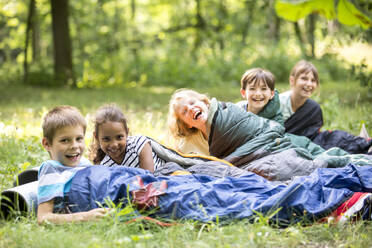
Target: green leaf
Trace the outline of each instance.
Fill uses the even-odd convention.
[[[351,3],[346,0],[339,0],[339,2],[337,8],[337,15],[339,22],[343,24],[352,26],[353,25],[358,25],[365,29],[367,29],[372,26],[372,23],[370,19],[362,13]]]
[[[332,19],[336,17],[334,5],[333,0],[299,0],[293,1],[285,0],[276,0],[275,6],[276,12],[278,16],[290,21],[296,21],[302,18],[304,18],[308,15],[313,13],[317,13],[324,16],[328,19]]]
[[[313,13],[317,13],[329,19],[336,19],[335,0],[277,0],[275,4],[276,12],[278,16],[290,21],[297,21],[302,18],[304,18],[308,15]],[[366,29],[372,26],[370,18],[365,15],[355,7],[352,3],[347,0],[339,0],[337,6],[337,18],[339,22],[345,25],[356,25],[360,26],[365,29]]]

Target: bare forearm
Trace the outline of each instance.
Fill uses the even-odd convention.
[[[140,168],[147,170],[148,170],[153,173],[154,171],[154,163],[152,155],[152,149],[149,143],[146,143],[143,148],[139,156],[140,164]]]
[[[49,213],[38,216],[38,224],[43,224],[47,223],[60,224],[68,223],[81,222],[88,221],[100,218],[102,218],[106,213],[108,211],[102,208],[100,209],[95,209],[87,212],[83,212],[68,214],[61,214]]]

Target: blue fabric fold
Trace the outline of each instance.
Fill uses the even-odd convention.
[[[227,221],[239,219],[253,219],[259,212],[265,215],[272,214],[271,221],[279,225],[286,225],[302,221],[313,222],[328,215],[346,200],[355,192],[372,192],[372,166],[366,166],[360,167],[351,164],[345,167],[332,169],[326,168],[317,169],[310,175],[295,178],[289,185],[271,182],[253,173],[249,173],[239,178],[226,177],[219,178],[203,175],[190,175],[159,177],[155,177],[150,173],[144,170],[135,168],[94,166],[83,169],[77,172],[72,181],[69,196],[70,209],[75,212],[85,211],[105,205],[105,199],[110,199],[115,203],[121,202],[125,205],[130,199],[130,191],[138,189],[136,176],[140,176],[145,185],[152,182],[166,180],[168,187],[165,195],[159,196],[159,207],[150,215],[157,217],[176,219],[190,219],[205,222],[218,220]]]

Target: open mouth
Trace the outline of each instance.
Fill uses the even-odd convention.
[[[194,117],[194,120],[196,120],[201,116],[202,112],[201,111],[197,111],[194,115],[193,119]]]
[[[106,150],[110,153],[116,153],[117,152],[116,148],[115,150],[111,149]]]
[[[81,153],[77,153],[75,154],[70,154],[66,155],[67,158],[71,160],[77,160],[79,158],[80,154]]]
[[[121,149],[116,149],[114,150],[108,150],[107,153],[111,158],[114,158],[121,157],[123,153],[123,150]]]

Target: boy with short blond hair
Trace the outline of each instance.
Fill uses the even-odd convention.
[[[77,108],[70,106],[66,105],[62,105],[54,108],[47,113],[44,118],[42,125],[43,134],[43,138],[47,138],[51,142],[57,130],[62,127],[69,126],[80,125],[86,132],[86,127],[87,125],[85,120]]]
[[[39,224],[47,222],[58,223],[81,221],[86,221],[102,217],[108,210],[101,208],[91,210],[86,212],[70,213],[68,203],[68,193],[72,178],[77,171],[91,165],[90,162],[82,157],[85,147],[85,140],[86,122],[79,110],[71,106],[58,106],[49,111],[44,118],[42,126],[43,134],[42,145],[49,153],[51,160],[45,161],[41,166],[39,170],[38,195],[38,214],[37,218]]]

